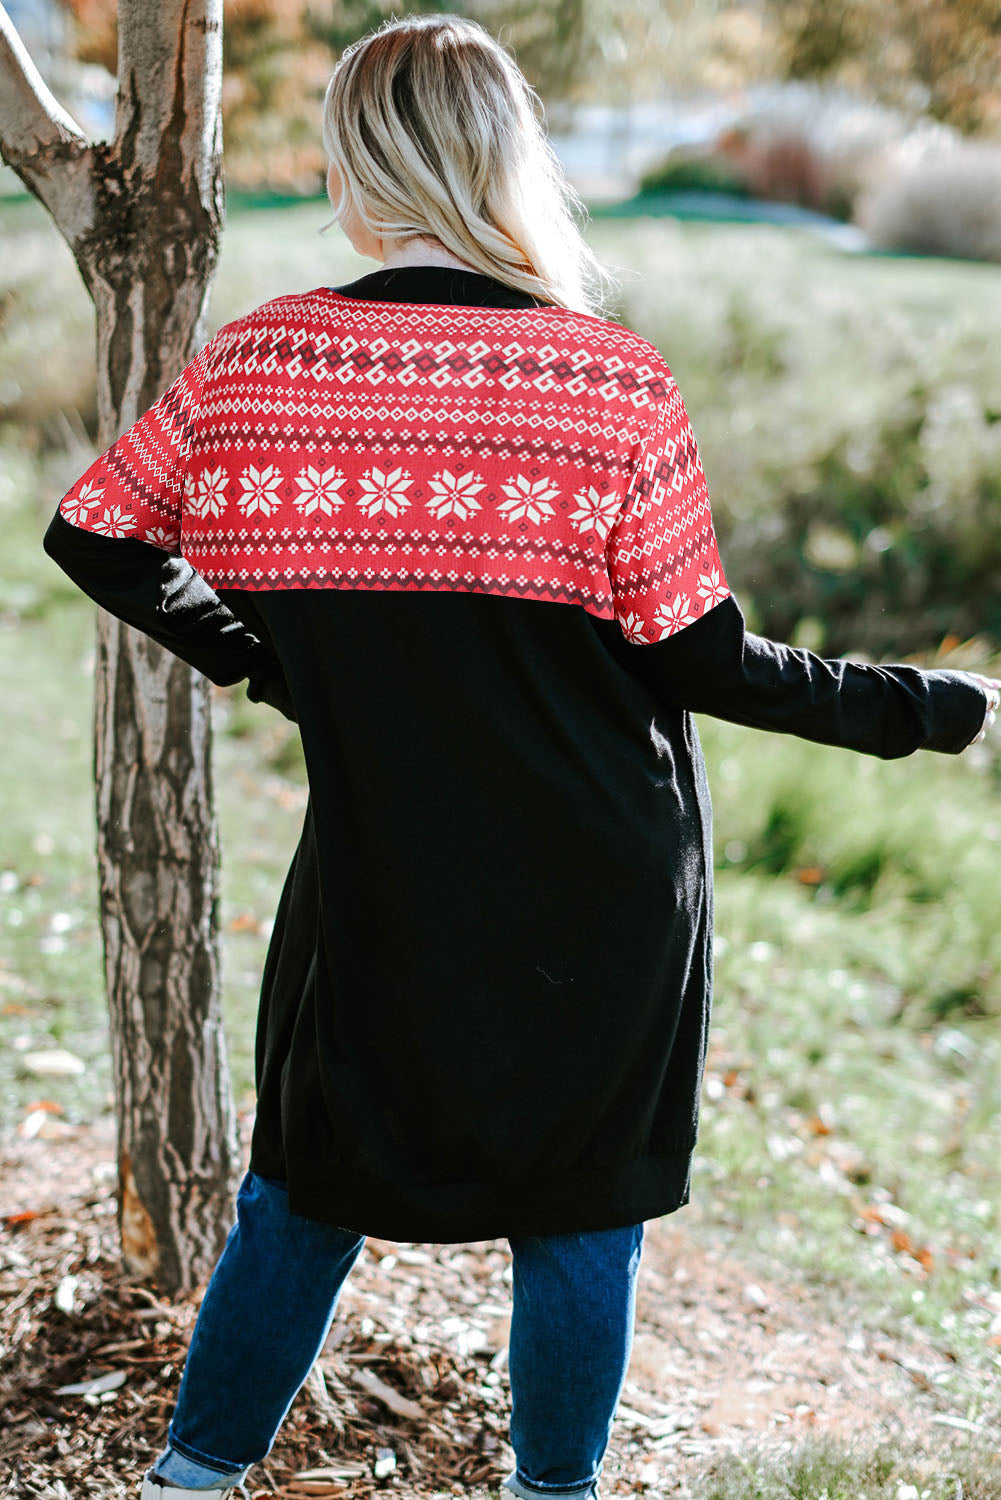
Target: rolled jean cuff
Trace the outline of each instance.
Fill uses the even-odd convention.
[[[560,1485],[532,1484],[519,1478],[516,1468],[502,1483],[501,1489],[506,1489],[521,1500],[539,1500],[539,1497],[553,1497],[553,1500],[597,1500],[597,1477],[580,1485]]]
[[[220,1489],[241,1484],[249,1471],[250,1465],[235,1470],[222,1468],[208,1460],[208,1454],[196,1458],[191,1456],[196,1450],[182,1451],[170,1437],[167,1445],[153,1465],[153,1473],[176,1487],[194,1489]]]

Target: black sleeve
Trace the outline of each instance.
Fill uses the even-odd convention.
[[[268,703],[293,721],[296,713],[281,665],[270,644],[246,625],[186,560],[136,538],[110,538],[71,525],[57,510],[43,537],[44,550],[85,594],[117,618],[145,633],[219,685],[230,685],[249,678],[247,697]]]
[[[773,641],[747,631],[742,613],[732,594],[701,617],[660,642],[645,644],[625,642],[627,666],[659,696],[678,706],[751,727],[786,733],[891,760],[924,749],[956,754],[968,747],[984,724],[988,694],[965,673],[944,669],[923,669],[910,665],[874,665],[842,659],[825,659],[809,651]]]

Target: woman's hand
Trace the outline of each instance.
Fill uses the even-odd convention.
[[[993,725],[1001,698],[1001,681],[972,672],[967,674],[975,680],[984,690],[987,695],[988,704],[983,726],[970,744],[976,744],[984,739],[989,728]]]

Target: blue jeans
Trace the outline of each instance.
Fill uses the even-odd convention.
[[[165,1447],[153,1467],[156,1477],[181,1488],[206,1489],[241,1483],[250,1467],[267,1455],[299,1389],[325,1343],[343,1285],[364,1244],[366,1236],[290,1212],[284,1184],[247,1171],[236,1196],[237,1217],[204,1296],[194,1328]],[[569,1500],[593,1500],[630,1356],[635,1318],[635,1285],[645,1226],[639,1225],[580,1233],[510,1238],[513,1266],[513,1307],[508,1356],[512,1401],[510,1434],[517,1465],[503,1486],[524,1500],[543,1495]]]

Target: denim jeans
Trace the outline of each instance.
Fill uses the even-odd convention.
[[[193,1333],[164,1449],[153,1466],[154,1476],[174,1486],[196,1490],[240,1484],[251,1466],[267,1455],[299,1389],[325,1343],[343,1285],[364,1244],[366,1236],[290,1212],[284,1184],[247,1171],[236,1196],[237,1217],[205,1293]],[[645,1226],[639,1225],[561,1235],[512,1237],[513,1306],[508,1355],[511,1396],[510,1438],[517,1466],[502,1483],[514,1496],[590,1500],[598,1495],[598,1478],[630,1357],[635,1319],[635,1285]]]

